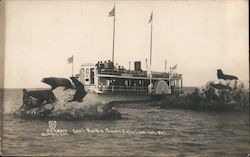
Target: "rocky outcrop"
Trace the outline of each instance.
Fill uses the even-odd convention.
[[[248,110],[249,106],[249,86],[248,82],[246,82],[235,80],[226,80],[228,81],[220,80],[214,80],[212,81],[208,81],[204,86],[200,88],[196,88],[194,92],[190,94],[180,96],[170,97],[165,98],[164,100],[157,104],[160,105],[162,109],[163,108],[175,108],[195,110],[202,111],[226,111],[230,110],[237,111],[241,111]]]
[[[233,103],[242,105],[247,104],[245,105],[249,104],[249,84],[246,82],[235,80],[228,81],[220,80],[213,80],[215,81],[210,81],[205,84],[199,91],[199,92],[197,96],[201,97],[208,101],[213,102],[220,101],[218,102],[223,103],[228,104]]]
[[[30,108],[25,104],[29,102],[24,102],[20,108],[16,111],[15,110],[14,114],[20,117],[26,118],[41,119],[62,119],[71,120],[94,119],[120,119],[121,115],[118,111],[114,109],[113,105],[115,105],[111,102],[103,102],[100,100],[96,99],[97,95],[94,93],[88,93],[84,98],[82,102],[72,101],[73,102],[68,102],[70,99],[71,101],[74,96],[75,92],[75,89],[68,89],[64,90],[64,87],[57,87],[57,88],[53,90],[53,92],[57,100],[53,103],[47,103],[39,107]]]

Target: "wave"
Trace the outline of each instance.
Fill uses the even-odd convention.
[[[24,102],[21,106],[21,107],[13,112],[13,115],[23,118],[42,119],[55,119],[72,120],[95,119],[119,119],[121,118],[121,114],[114,108],[114,103],[112,102],[107,101],[103,101],[96,93],[90,92],[87,93],[82,102],[75,102],[77,101],[69,102],[68,101],[72,100],[73,97],[75,93],[75,89],[68,89],[64,90],[64,87],[58,87],[52,91],[56,97],[56,101],[52,103],[47,103],[38,107],[31,108],[26,106]],[[32,102],[32,100],[28,101]]]

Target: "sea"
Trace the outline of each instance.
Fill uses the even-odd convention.
[[[12,114],[14,110],[18,109],[22,103],[22,89],[5,89],[0,92],[5,96],[0,102],[3,102],[3,114],[1,117],[1,147],[2,155],[17,156],[15,155],[44,156],[241,156],[246,157],[250,151],[249,116],[249,112],[200,112],[188,110],[176,109],[162,109],[158,107],[151,107],[154,102],[130,103],[124,103],[115,108],[121,113],[122,118],[118,120],[94,120],[56,120],[56,134],[47,134],[50,127],[47,120],[22,119],[17,117]],[[150,132],[160,133],[158,134],[140,134],[139,131]],[[185,92],[190,92],[192,88],[184,88]]]

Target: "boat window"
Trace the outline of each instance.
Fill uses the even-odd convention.
[[[86,69],[86,74],[90,73],[89,72],[89,69]]]
[[[89,81],[89,79],[86,79],[86,81]]]

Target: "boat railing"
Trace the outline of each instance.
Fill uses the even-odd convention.
[[[128,70],[122,69],[118,70],[110,69],[98,69],[98,74],[104,74],[113,75],[124,76],[122,75],[129,76],[141,77],[145,77],[147,76],[147,72],[145,71],[138,71]]]
[[[147,87],[133,86],[119,86],[111,85],[109,86],[99,86],[99,90],[103,92],[104,93],[111,93],[126,94],[144,94],[148,93],[148,89]]]

